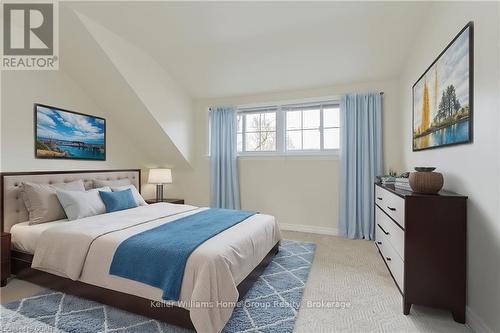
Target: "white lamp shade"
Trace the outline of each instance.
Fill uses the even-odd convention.
[[[172,178],[171,169],[149,169],[148,183],[157,184],[163,184],[172,183]]]

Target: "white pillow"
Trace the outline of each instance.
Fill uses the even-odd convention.
[[[105,186],[114,187],[130,185],[131,183],[130,179],[126,178],[122,179],[116,180],[108,180],[94,179],[93,182],[93,186],[94,188],[107,187]]]
[[[111,192],[111,187],[103,187],[101,188],[93,189],[86,191],[73,191],[57,190],[56,193],[59,200],[69,220],[74,220],[86,217],[102,214],[106,213],[106,208],[99,194],[99,191]]]
[[[125,186],[121,186],[111,187],[111,189],[113,192],[125,190],[130,188],[133,196],[138,206],[143,206],[148,205],[145,201],[144,199],[138,191],[136,187],[133,185],[127,185]]]

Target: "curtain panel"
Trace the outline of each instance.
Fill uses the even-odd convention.
[[[211,207],[216,208],[240,209],[240,202],[239,181],[237,159],[236,132],[236,108],[224,106],[211,108],[209,112],[210,122],[210,197]]]
[[[374,218],[373,214],[374,196],[374,183],[377,175],[381,175],[383,171],[382,136],[382,96],[377,92],[366,93],[348,94],[342,97],[340,118],[341,124],[341,155],[339,227],[339,236],[355,239],[365,239],[370,240],[374,239]]]

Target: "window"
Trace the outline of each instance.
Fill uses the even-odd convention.
[[[238,108],[237,123],[237,150],[239,155],[257,155],[262,154],[271,155],[330,154],[337,152],[340,147],[340,111],[338,102],[327,102],[323,103],[295,104],[278,105],[258,108]]]
[[[289,107],[284,109],[286,114],[286,151],[320,151],[335,150],[340,148],[340,114],[338,105],[316,105],[305,107]]]
[[[262,111],[240,112],[237,117],[237,142],[238,152],[263,152],[276,151],[276,110],[264,110]]]
[[[340,110],[338,105],[336,106],[328,106],[323,109],[323,149],[340,149]]]

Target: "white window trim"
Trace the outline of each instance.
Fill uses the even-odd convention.
[[[247,151],[237,152],[238,156],[245,154],[254,155],[264,154],[262,155],[271,154],[278,154],[278,141],[279,141],[277,137],[279,132],[278,125],[278,108],[274,110],[270,108],[269,109],[255,110],[251,110],[247,111],[243,110],[237,110],[237,114],[260,114],[266,112],[271,113],[276,112],[276,130],[275,128],[277,144],[276,145],[276,150],[272,151]],[[243,118],[242,127],[242,147],[246,147],[246,138],[245,133],[256,133],[254,132],[246,132],[245,130],[246,122],[246,118]],[[267,132],[265,131],[258,131],[258,133]]]
[[[267,103],[251,104],[237,106],[237,114],[252,113],[259,113],[257,109],[262,108],[264,112],[267,109],[276,108],[276,151],[244,151],[236,153],[238,157],[247,158],[266,158],[264,159],[283,158],[326,157],[328,159],[338,159],[340,155],[340,149],[299,150],[286,150],[286,112],[285,108],[293,105],[326,104],[340,105],[340,98],[336,97],[319,99],[318,98],[289,101],[284,101],[277,103]],[[323,111],[320,114],[320,147],[323,148],[324,144],[323,139],[324,135],[323,116]],[[244,135],[242,135],[243,145],[244,148]]]
[[[277,106],[282,105],[280,106],[296,104],[298,105],[303,104],[312,104],[331,103],[335,104],[336,103],[340,104],[341,95],[330,95],[328,96],[317,97],[297,99],[292,99],[275,101],[261,102],[257,103],[241,104],[236,106],[237,109],[266,108],[264,107]]]

